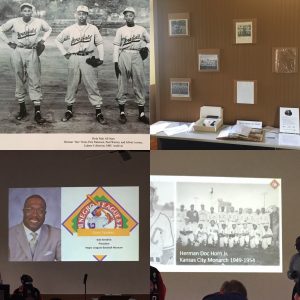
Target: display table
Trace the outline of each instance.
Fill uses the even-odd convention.
[[[169,128],[179,126],[184,124],[191,128],[191,123],[181,122],[160,121],[151,125],[150,130],[151,136],[157,138],[158,149],[165,150],[192,150],[196,149],[207,150],[239,150],[243,149],[250,150],[255,149],[260,150],[291,149],[300,150],[300,135],[279,133],[279,129],[268,127],[264,128],[265,132],[264,139],[262,142],[256,142],[237,140],[221,140],[217,139],[219,132],[194,132],[193,130],[175,134],[169,136],[162,131],[156,133],[153,129],[159,125],[169,124],[166,128]],[[221,129],[229,125],[224,125]]]

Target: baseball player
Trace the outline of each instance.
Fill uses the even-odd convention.
[[[82,79],[88,94],[88,98],[91,104],[95,107],[96,113],[96,119],[100,124],[105,125],[107,123],[101,111],[102,99],[97,84],[97,79],[98,75],[97,66],[103,64],[104,54],[103,39],[97,27],[87,22],[89,10],[87,6],[81,5],[77,7],[75,16],[78,22],[66,28],[56,37],[56,44],[62,54],[68,61],[68,69],[67,92],[65,99],[67,105],[67,109],[62,120],[64,123],[73,117],[73,105],[76,100],[76,93],[79,85]],[[95,60],[95,51],[97,47],[99,58],[98,63],[94,65],[89,63],[90,61]],[[65,40],[70,42],[70,47],[66,50],[64,44]]]
[[[258,229],[257,224],[252,224],[252,229],[250,231],[250,248],[258,248],[258,246],[261,242],[261,231]]]
[[[262,229],[261,231],[262,247],[264,250],[271,246],[272,242],[272,239],[273,235],[272,231],[269,226],[270,225],[265,224]]]
[[[182,246],[186,246],[193,245],[195,238],[193,229],[188,218],[185,218],[185,223],[184,227],[180,229],[179,234],[180,232],[180,239]]]
[[[201,204],[201,210],[199,212],[199,221],[204,223],[205,224],[207,223],[208,219],[208,213],[205,209],[205,208],[204,204]]]
[[[25,118],[27,114],[25,103],[25,97],[27,93],[26,86],[28,83],[28,94],[35,107],[35,121],[39,124],[43,124],[45,121],[41,114],[40,105],[42,100],[41,81],[41,66],[39,56],[43,50],[39,53],[37,52],[37,48],[44,49],[44,44],[51,33],[52,29],[44,20],[32,17],[34,6],[29,3],[23,3],[20,5],[21,17],[12,19],[8,21],[0,27],[0,37],[11,49],[11,61],[16,80],[16,84],[15,97],[19,104],[20,108],[19,114],[16,117],[17,120],[21,120]],[[11,40],[8,39],[5,32],[12,31],[12,36]],[[41,32],[44,32],[43,36],[41,38]]]
[[[208,245],[213,245],[213,246],[217,245],[218,241],[218,234],[219,230],[217,225],[216,224],[214,220],[212,220],[211,219],[210,224],[208,227]]]
[[[158,196],[154,187],[150,186],[150,260],[155,263],[162,264],[166,264],[170,263],[173,258],[174,240],[173,232],[171,223],[168,216],[159,211],[155,209],[155,205],[158,200]]]
[[[222,205],[221,210],[218,214],[218,222],[222,224],[222,223],[226,223],[227,222],[229,217],[228,218],[228,214],[225,211],[225,207],[223,206]]]
[[[196,231],[195,242],[195,246],[199,246],[202,245],[206,246],[207,244],[207,232],[206,227],[205,229],[203,222],[199,223],[197,233]]]
[[[214,207],[210,207],[210,212],[208,216],[209,220],[210,223],[212,220],[216,223],[218,220],[218,213],[217,215],[214,211]]]
[[[194,204],[192,204],[190,205],[190,209],[191,210],[187,211],[186,215],[189,220],[189,222],[194,223],[194,222],[197,223],[199,222],[199,216],[198,211],[194,209]]]
[[[239,231],[240,236],[239,243],[240,247],[248,247],[250,239],[249,232],[248,224],[247,223],[243,223],[243,224]]]
[[[134,20],[136,13],[133,7],[127,7],[123,13],[126,21],[126,25],[118,29],[114,41],[114,50],[113,57],[116,75],[118,79],[118,91],[116,99],[119,104],[120,113],[119,120],[120,124],[125,124],[127,120],[125,113],[125,106],[127,95],[129,78],[131,78],[134,92],[138,106],[139,112],[138,120],[149,125],[149,121],[144,112],[146,83],[143,60],[148,56],[148,54],[150,43],[150,38],[148,33],[144,27],[135,24]]]
[[[232,248],[238,244],[239,238],[238,230],[237,225],[236,223],[232,223],[230,228],[229,231],[229,247]]]
[[[270,214],[267,212],[266,212],[265,208],[263,208],[261,209],[260,222],[263,229],[264,224],[265,225],[271,226],[270,225]]]
[[[229,237],[230,231],[226,224],[222,222],[221,227],[219,230],[219,244],[222,249],[224,246],[227,247],[229,242]]]
[[[179,235],[180,228],[182,228],[183,227],[185,223],[186,211],[183,204],[181,205],[180,206],[180,210],[178,210],[176,215],[177,225],[177,238]]]

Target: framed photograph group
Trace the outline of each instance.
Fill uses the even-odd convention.
[[[256,43],[257,35],[256,30],[257,26],[257,22],[256,19],[236,19],[234,20],[233,21],[234,43],[235,44],[254,44]]]
[[[174,14],[168,14],[169,30],[169,36],[172,37],[181,37],[188,36],[190,35],[189,30],[189,14],[187,13],[176,13]]]
[[[191,79],[189,78],[171,78],[170,81],[170,96],[171,100],[181,100],[188,101],[192,100],[191,95]]]
[[[201,72],[219,72],[220,70],[220,49],[201,49],[199,50],[198,51],[198,71]]]

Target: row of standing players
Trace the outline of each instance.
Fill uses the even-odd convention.
[[[26,86],[28,82],[28,92],[35,108],[35,121],[39,124],[43,124],[46,120],[41,116],[40,105],[42,100],[41,81],[41,66],[37,48],[42,47],[52,31],[51,27],[44,20],[32,17],[34,6],[29,3],[22,3],[20,7],[22,17],[11,19],[0,27],[0,38],[7,43],[12,50],[12,63],[15,74],[16,84],[15,96],[20,106],[20,110],[15,119],[20,120],[25,118],[27,114],[25,103],[26,92]],[[96,110],[96,120],[103,125],[108,124],[101,111],[102,99],[97,83],[98,70],[85,61],[93,56],[97,47],[100,61],[99,65],[103,64],[104,54],[103,39],[97,27],[87,22],[89,10],[87,6],[79,5],[76,11],[77,23],[66,28],[56,37],[56,45],[68,61],[68,68],[67,91],[65,99],[67,109],[61,121],[65,122],[73,117],[73,105],[76,100],[76,95],[79,83],[82,79],[87,91],[89,100]],[[135,9],[129,6],[123,13],[126,21],[126,25],[118,29],[114,41],[114,51],[113,56],[118,84],[118,91],[116,99],[119,104],[120,113],[118,121],[124,125],[127,121],[125,110],[125,105],[127,97],[129,80],[132,79],[133,88],[139,111],[138,120],[149,125],[149,120],[144,111],[146,88],[146,84],[143,60],[140,54],[140,50],[149,51],[150,39],[149,35],[145,28],[135,24]],[[13,31],[11,42],[6,35],[7,31]],[[64,46],[65,41],[70,41],[70,46],[67,51]],[[39,36],[44,32],[42,38]]]

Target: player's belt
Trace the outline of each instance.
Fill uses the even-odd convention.
[[[139,50],[137,50],[131,49],[133,50],[129,49],[125,49],[122,51],[132,53],[139,53]]]
[[[86,56],[94,52],[92,51],[80,51],[76,53],[72,53],[73,55]]]
[[[36,46],[30,46],[32,47],[28,46],[22,45],[17,45],[18,48],[29,49],[36,49]]]

